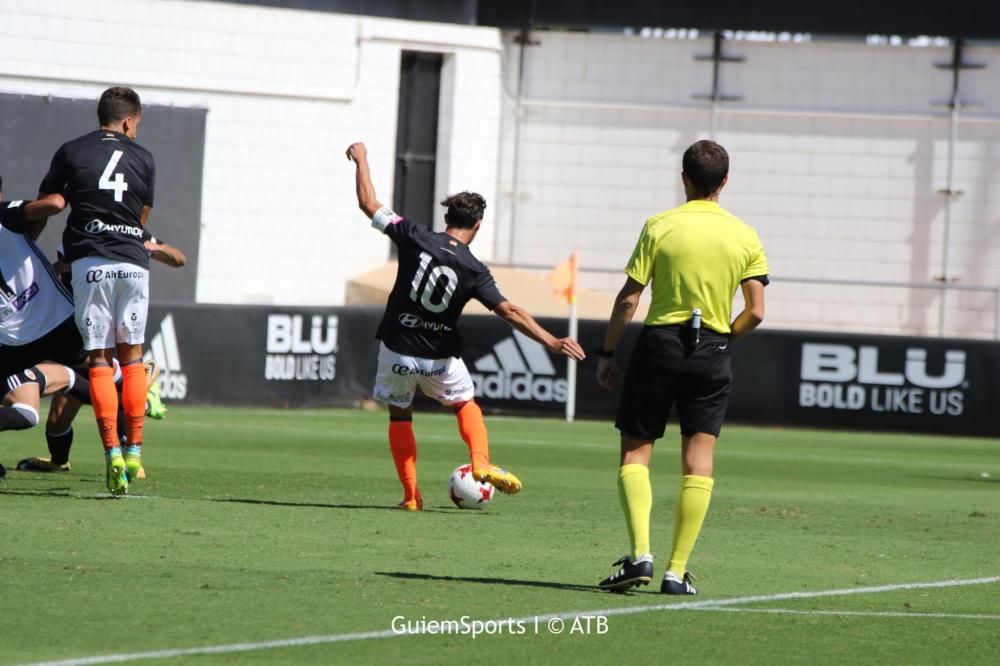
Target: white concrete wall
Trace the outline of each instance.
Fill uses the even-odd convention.
[[[445,53],[449,64],[449,114],[441,120],[442,188],[475,189],[495,201],[500,104],[500,38],[494,29],[378,19],[184,0],[0,0],[0,92],[96,99],[107,85],[133,85],[146,103],[207,107],[201,244],[197,286],[197,301],[235,303],[342,304],[345,280],[388,259],[388,241],[369,228],[354,198],[353,168],[343,155],[348,143],[362,139],[368,144],[377,193],[383,202],[392,204],[396,121],[401,50],[424,50]],[[482,242],[478,250],[488,258],[492,243]]]
[[[745,98],[725,105],[717,117],[715,138],[731,152],[731,178],[721,203],[759,229],[776,279],[769,291],[768,326],[922,334],[937,333],[939,294],[931,290],[805,285],[780,280],[795,277],[927,282],[941,275],[943,216],[948,132],[947,110],[931,105],[950,94],[951,74],[932,65],[950,60],[949,48],[870,47],[855,43],[774,44],[726,42],[725,53],[746,57],[744,64],[722,64],[722,92]],[[514,159],[515,103],[505,102],[501,176],[502,205],[496,256],[527,264],[555,264],[573,247],[580,249],[582,266],[618,270],[625,262],[645,217],[683,201],[679,175],[682,151],[693,141],[710,136],[711,116],[706,103],[691,97],[711,91],[711,63],[693,59],[711,52],[711,40],[661,40],[613,35],[538,32],[533,36],[540,44],[527,50],[517,166]],[[987,64],[987,69],[963,71],[961,97],[982,102],[959,127],[955,186],[965,193],[953,204],[949,276],[960,284],[1000,284],[1000,48],[968,49],[966,59]],[[948,334],[988,337],[994,333],[995,299],[989,292],[948,296]],[[510,95],[515,95],[518,49],[506,35],[505,82]],[[619,274],[587,276],[589,286],[615,290],[623,278]],[[511,211],[516,213],[513,252],[509,243]]]

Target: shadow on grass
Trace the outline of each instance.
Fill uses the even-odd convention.
[[[546,581],[537,581],[491,577],[474,577],[446,576],[406,572],[385,572],[375,571],[376,575],[406,580],[451,582],[474,583],[492,585],[521,586],[603,594],[608,594],[594,585],[584,585]]]
[[[0,485],[0,495],[28,496],[33,497],[48,497],[89,500],[97,500],[99,501],[120,499],[109,494],[105,495],[82,495],[73,491],[69,488],[51,488],[43,490],[23,490],[7,489]]]
[[[349,510],[383,510],[400,512],[399,507],[388,505],[345,504],[328,503],[302,502],[248,498],[173,497],[162,496],[153,496],[154,499],[224,503],[232,503],[284,507],[295,507]],[[40,497],[48,497],[83,500],[96,500],[119,499],[108,495],[87,495],[76,492],[70,487],[55,487],[44,489],[7,489],[0,481],[0,495],[10,495]],[[452,515],[480,512],[461,511],[457,509],[444,509],[424,508],[422,513],[436,513]],[[136,499],[148,497],[140,493],[136,493],[125,496]]]
[[[983,477],[979,475],[973,476],[967,475],[945,476],[913,476],[909,478],[936,481],[959,482],[986,483],[1000,483],[1000,477]]]
[[[386,510],[396,512],[401,512],[397,506],[383,505],[345,504],[306,502],[298,502],[279,500],[272,500],[249,498],[175,498],[179,499],[193,499],[199,501],[206,501],[228,503],[236,503],[285,507],[301,507],[358,510]],[[456,510],[425,508],[422,513],[441,513],[454,514],[460,512]]]

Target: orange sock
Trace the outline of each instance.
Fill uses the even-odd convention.
[[[122,365],[122,407],[125,415],[127,440],[130,445],[137,446],[142,444],[147,388],[145,371],[141,359]]]
[[[471,460],[474,468],[489,465],[489,448],[487,431],[482,412],[478,405],[473,401],[468,401],[455,412],[458,419],[459,434],[468,446]]]
[[[118,397],[114,382],[114,371],[110,366],[102,365],[89,368],[89,387],[93,410],[96,418],[102,443],[106,451],[120,446],[117,428]]]
[[[416,462],[416,443],[411,421],[391,421],[389,425],[389,437],[390,447],[399,479],[404,488],[404,502],[413,500],[418,498]]]

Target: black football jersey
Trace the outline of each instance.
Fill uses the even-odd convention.
[[[435,232],[430,228],[396,216],[391,223],[375,221],[373,225],[388,235],[398,248],[398,269],[396,279],[376,335],[388,348],[398,353],[423,358],[436,359],[459,356],[461,352],[461,337],[457,329],[457,322],[467,302],[474,297],[490,310],[506,300],[501,294],[489,269],[473,256],[468,246],[445,233]]]
[[[134,264],[145,268],[149,268],[149,254],[144,247],[141,215],[144,205],[153,206],[155,167],[151,153],[122,133],[106,130],[97,130],[62,145],[53,158],[51,166],[40,187],[42,194],[62,193],[71,207],[63,237],[63,246],[67,260],[71,262],[83,257],[98,256]]]

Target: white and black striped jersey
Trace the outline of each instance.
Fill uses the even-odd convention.
[[[16,230],[0,225],[0,346],[21,346],[42,338],[74,314],[73,301],[51,265],[37,245],[23,234],[22,230]]]

